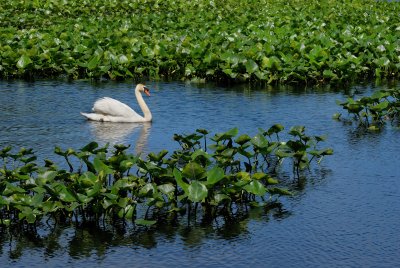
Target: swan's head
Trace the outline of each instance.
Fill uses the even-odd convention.
[[[138,84],[136,87],[136,90],[140,90],[138,91],[143,92],[148,96],[150,96],[150,89],[146,86],[142,84]]]

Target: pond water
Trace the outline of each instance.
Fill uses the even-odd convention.
[[[106,266],[155,267],[178,266],[205,267],[322,267],[400,267],[400,175],[400,130],[389,125],[382,132],[366,133],[356,127],[332,120],[332,114],[342,111],[335,101],[344,99],[348,92],[368,95],[378,88],[370,84],[344,89],[330,89],[260,88],[244,85],[227,88],[206,84],[164,83],[148,82],[152,96],[145,99],[153,114],[154,123],[148,124],[113,124],[88,122],[78,113],[90,110],[94,101],[99,97],[108,96],[121,100],[138,110],[131,83],[102,83],[50,81],[37,81],[33,83],[18,81],[0,81],[0,148],[7,146],[33,148],[40,159],[48,158],[61,161],[53,152],[55,146],[78,149],[91,141],[132,144],[130,151],[146,153],[166,149],[171,151],[179,147],[172,139],[173,133],[188,134],[199,128],[209,129],[213,134],[238,126],[241,133],[256,134],[259,127],[267,128],[276,123],[284,124],[286,131],[293,125],[306,125],[306,134],[313,135],[327,134],[328,139],[322,147],[334,147],[335,154],[324,159],[296,195],[284,201],[285,214],[266,213],[255,209],[250,211],[249,217],[233,223],[209,226],[161,226],[158,230],[136,233],[113,230],[76,229],[71,227],[45,228],[35,236],[0,233],[0,259],[3,266],[30,267],[58,266],[62,263],[71,266]]]

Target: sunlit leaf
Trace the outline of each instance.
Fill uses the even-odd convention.
[[[264,185],[260,182],[256,180],[255,180],[253,181],[252,181],[248,184],[244,186],[244,188],[247,192],[260,196],[264,196],[267,190],[266,189]]]
[[[32,63],[32,60],[26,55],[22,55],[19,59],[16,65],[17,67],[21,69],[25,69],[28,65]]]
[[[159,189],[162,193],[167,194],[173,193],[175,190],[175,188],[173,184],[169,183],[165,184],[163,184],[158,186],[158,191]]]
[[[195,162],[190,162],[183,168],[182,175],[187,178],[195,180],[200,179],[206,176],[206,173],[203,167],[197,163]]]
[[[261,134],[257,134],[256,136],[251,139],[251,143],[255,146],[259,148],[266,148],[268,145],[269,144],[267,139],[262,135]]]
[[[98,157],[95,157],[93,163],[95,168],[97,172],[101,172],[102,171],[106,174],[112,174],[113,172],[113,170],[108,166]]]
[[[202,183],[198,181],[192,181],[188,189],[188,198],[193,202],[200,202],[206,198],[208,194],[208,191],[206,186]]]
[[[174,168],[173,173],[175,179],[178,185],[187,193],[188,191],[189,184],[185,183],[182,179],[182,173],[176,168]]]
[[[225,174],[223,169],[217,166],[214,166],[213,168],[207,171],[207,184],[209,185],[213,185],[215,184],[224,178]]]
[[[252,60],[248,60],[245,65],[246,68],[246,72],[250,74],[251,74],[257,71],[258,70],[258,66],[256,62]]]

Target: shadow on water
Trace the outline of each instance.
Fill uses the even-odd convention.
[[[151,127],[151,123],[115,123],[101,122],[97,122],[89,121],[91,131],[96,140],[102,143],[109,143],[112,145],[123,143],[128,144],[135,144],[135,153],[139,154],[146,151],[147,142],[150,134]],[[137,142],[128,140],[132,135],[134,131],[139,131],[139,135],[136,141]]]

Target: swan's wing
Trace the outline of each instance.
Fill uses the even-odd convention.
[[[128,117],[134,117],[143,118],[127,105],[117,100],[107,97],[105,97],[100,99],[95,102],[93,107],[92,110],[96,113],[104,114],[104,115]]]

